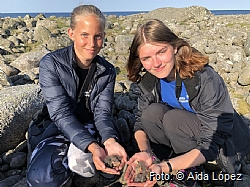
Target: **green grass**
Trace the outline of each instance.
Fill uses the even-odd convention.
[[[250,24],[248,23],[231,23],[227,24],[227,27],[233,27],[235,25],[240,25],[242,27],[250,27]]]

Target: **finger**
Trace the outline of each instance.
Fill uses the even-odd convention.
[[[125,149],[122,154],[122,155],[124,162],[127,162],[128,156],[126,152],[125,153]]]
[[[124,167],[126,163],[124,160],[121,160],[121,162],[119,166],[118,165],[118,170],[122,170]]]
[[[146,181],[146,186],[150,187],[151,185],[153,187],[155,185],[156,181],[156,180],[151,181],[149,180]]]
[[[131,157],[127,163],[128,164],[132,164],[134,161],[135,163],[136,157],[132,156],[134,157]]]
[[[105,170],[101,170],[106,173],[119,175],[120,173],[120,172],[114,169],[110,168],[106,168]]]
[[[98,157],[99,158],[95,158],[94,162],[97,170],[105,170],[106,168],[105,164],[104,164],[100,158]]]
[[[125,181],[132,182],[133,182],[134,173],[135,173],[132,167],[130,166],[129,165],[125,173],[124,178],[127,180]]]
[[[126,170],[125,171],[124,177],[125,181],[129,176],[131,171],[131,166],[127,166]]]

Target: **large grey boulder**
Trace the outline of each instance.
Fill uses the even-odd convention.
[[[30,71],[34,68],[35,68],[39,67],[39,63],[43,56],[49,52],[51,51],[44,49],[46,48],[42,48],[42,49],[38,51],[25,53],[23,54],[11,63],[11,67],[12,66],[16,68],[21,71]]]
[[[172,8],[174,7],[159,8],[149,12],[143,17],[146,19],[158,19],[164,22],[165,21],[171,22],[175,21],[180,22],[184,22],[189,20],[198,21],[202,21],[210,19],[211,15],[212,17],[213,15],[209,10],[204,7],[196,6],[190,6],[192,7],[182,8]]]
[[[0,149],[0,153],[14,148],[17,144],[25,139],[25,134],[28,128],[29,123],[31,120],[33,113],[40,109],[42,104],[42,97],[40,91],[39,93],[40,88],[38,85],[32,84],[28,84],[20,86],[14,86],[6,88],[0,90]]]
[[[34,31],[34,40],[38,42],[42,42],[47,41],[50,37],[51,39],[51,32],[46,27],[42,26],[37,26]]]

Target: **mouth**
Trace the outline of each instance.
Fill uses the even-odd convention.
[[[157,72],[161,72],[164,68],[166,66],[161,66],[163,67],[157,68],[154,70]]]
[[[95,51],[95,49],[87,49],[85,50],[89,53],[94,53]]]

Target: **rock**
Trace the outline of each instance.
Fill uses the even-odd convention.
[[[245,86],[250,85],[250,76],[249,71],[250,73],[250,67],[248,66],[247,66],[243,68],[239,74],[238,83],[241,85]]]
[[[4,71],[0,69],[0,90],[4,87],[8,87],[12,85],[12,81],[10,80]]]
[[[136,106],[134,102],[130,100],[128,96],[124,95],[120,95],[122,96],[117,97],[115,100],[116,107],[120,110],[132,110]]]
[[[250,56],[250,33],[248,33],[248,35],[244,45],[244,50],[246,55],[249,56]]]
[[[166,21],[167,20],[169,22],[173,21],[184,22],[188,20],[201,21],[209,19],[209,18],[214,15],[207,9],[203,7],[195,6],[190,6],[192,7],[184,8],[175,8],[169,7],[163,8],[159,8],[149,12],[144,16],[146,20],[147,19],[158,19],[162,21]]]
[[[129,53],[129,48],[132,42],[136,29],[143,23],[152,18],[157,18],[161,20],[180,37],[182,37],[203,53],[207,54],[210,63],[225,81],[234,107],[242,116],[243,120],[250,126],[250,89],[248,72],[248,68],[250,64],[249,45],[250,40],[249,33],[250,26],[248,22],[250,15],[237,15],[215,16],[204,7],[193,6],[185,8],[163,8],[154,10],[147,13],[116,17],[115,15],[107,16],[106,36],[104,45],[100,54],[114,65],[117,71],[117,80],[115,86],[115,103],[113,107],[113,112],[115,119],[115,126],[118,130],[130,158],[138,149],[133,133],[133,129],[135,121],[135,115],[137,111],[137,99],[139,96],[139,91],[137,85],[127,80],[126,65]],[[17,187],[27,187],[25,179],[25,174],[26,170],[24,157],[27,153],[27,128],[29,124],[31,115],[40,106],[42,99],[40,94],[36,95],[38,79],[39,71],[39,62],[42,57],[49,52],[68,45],[72,42],[67,35],[67,28],[64,26],[69,26],[69,19],[52,17],[48,18],[41,14],[34,18],[28,15],[23,19],[20,17],[16,19],[6,18],[0,19],[0,87],[5,92],[0,91],[0,154],[0,181],[8,181],[10,176],[21,176],[22,179],[10,185]],[[99,186],[109,186],[103,181],[99,181],[99,172],[94,178],[82,180],[82,177],[73,177],[73,183],[77,186],[94,186],[97,182]],[[244,173],[243,181],[237,181],[235,185],[245,186],[249,186],[249,159],[247,159],[240,172]],[[217,162],[207,170],[218,169]],[[70,187],[71,179],[64,187]],[[31,83],[35,87],[30,87]],[[210,186],[214,184],[209,183]]]
[[[11,187],[28,187],[26,181],[26,180],[24,177],[23,179],[19,181],[13,186]]]
[[[18,181],[22,180],[22,176],[18,175],[13,175],[15,176],[11,176],[1,181],[0,182],[0,186],[3,187],[13,187]]]
[[[47,41],[51,38],[51,33],[46,27],[42,26],[39,26],[35,28],[34,33],[34,40],[38,42],[42,42]]]
[[[15,68],[14,67],[7,64],[0,64],[0,70],[4,71],[5,72],[7,76],[11,76],[16,75],[19,73],[19,70]]]
[[[33,84],[27,85],[22,86],[10,87],[0,90],[0,107],[1,105],[0,112],[0,153],[7,150],[14,148],[18,143],[22,142],[25,138],[25,134],[26,132],[33,113],[40,109],[42,102],[42,98],[40,93],[38,93],[40,86]]]
[[[7,39],[0,37],[0,45],[2,49],[3,50],[4,50],[8,53],[12,53],[12,50],[15,45],[13,42]],[[1,55],[3,53],[2,51]]]
[[[43,49],[35,52],[31,52],[25,53],[23,54],[11,63],[11,67],[12,66],[16,68],[21,71],[29,71],[33,69],[33,68],[37,68],[42,57],[49,52],[49,51],[44,48],[41,48]]]
[[[26,166],[27,162],[26,164],[26,160],[27,154],[23,152],[19,152],[15,153],[12,157],[10,161],[10,167],[13,168],[21,168],[25,166]]]
[[[250,186],[250,176],[248,175],[243,175],[242,180],[236,181],[235,182],[234,187],[245,187]]]
[[[131,135],[131,133],[127,123],[125,119],[123,118],[119,118],[116,122],[116,128],[120,135],[123,140],[123,142],[128,143],[130,139]]]

